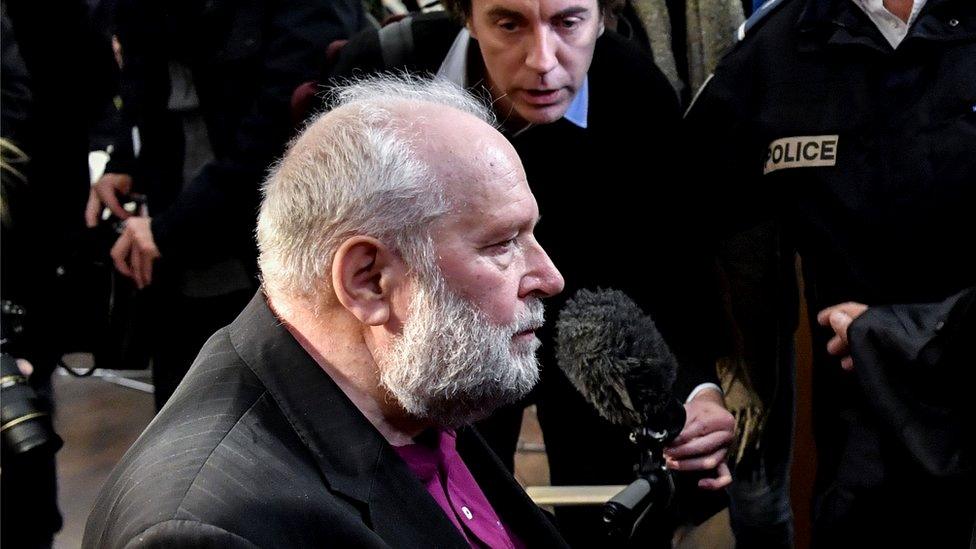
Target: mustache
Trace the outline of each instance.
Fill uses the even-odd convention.
[[[536,330],[542,327],[545,321],[545,307],[541,299],[536,298],[527,302],[524,310],[518,312],[515,319],[510,326],[510,331],[513,335],[522,332],[530,330]]]

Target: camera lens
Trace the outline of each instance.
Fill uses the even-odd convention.
[[[44,449],[53,452],[61,447],[62,442],[53,429],[50,415],[17,366],[13,356],[3,353],[0,357],[0,415],[3,454],[21,454],[34,450]]]

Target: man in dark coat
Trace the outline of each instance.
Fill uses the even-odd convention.
[[[492,119],[487,108],[453,86],[387,78],[345,88],[337,108],[312,123],[269,177],[258,223],[259,262],[264,287],[234,324],[212,336],[173,398],[116,468],[96,503],[86,531],[84,547],[160,546],[305,547],[564,547],[558,533],[467,423],[527,393],[538,379],[535,332],[542,324],[542,300],[561,291],[564,281],[532,233],[540,215],[515,151],[486,121]]]

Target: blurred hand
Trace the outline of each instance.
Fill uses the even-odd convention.
[[[111,45],[114,57],[117,64],[120,69],[124,68],[122,46],[119,40],[117,35],[113,34],[111,37]]]
[[[153,262],[161,256],[154,242],[149,217],[131,217],[125,221],[124,230],[112,248],[110,254],[118,271],[133,280],[139,289],[146,288],[152,281]]]
[[[699,479],[698,487],[709,490],[718,490],[728,485],[733,480],[726,460],[727,449],[734,439],[735,420],[725,407],[721,394],[714,389],[706,389],[697,394],[692,400],[685,404],[686,416],[685,426],[679,435],[664,451],[668,468],[679,471],[702,471],[715,470],[715,477]]]
[[[33,367],[31,363],[26,359],[18,358],[16,360],[16,364],[19,370],[23,376],[28,377],[33,373]]]
[[[841,367],[845,370],[849,371],[853,369],[853,360],[850,354],[847,331],[851,323],[869,307],[860,303],[848,302],[825,308],[817,314],[817,322],[822,326],[831,328],[836,335],[827,342],[827,352],[834,356],[841,357]]]
[[[117,217],[123,220],[127,219],[132,215],[123,208],[118,197],[128,195],[132,189],[132,179],[128,174],[106,173],[92,186],[85,213],[86,224],[89,228],[94,227],[99,223],[102,207],[107,207]]]

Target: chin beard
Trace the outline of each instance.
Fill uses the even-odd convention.
[[[419,280],[410,305],[410,318],[405,324],[403,334],[395,339],[389,351],[380,362],[380,383],[410,415],[443,427],[453,428],[485,418],[496,408],[519,400],[529,392],[539,380],[539,367],[536,355],[540,342],[534,338],[528,343],[517,344],[513,339],[514,334],[542,326],[544,309],[540,299],[529,300],[527,309],[510,325],[498,326],[491,323],[482,312],[448,289],[441,273]]]

